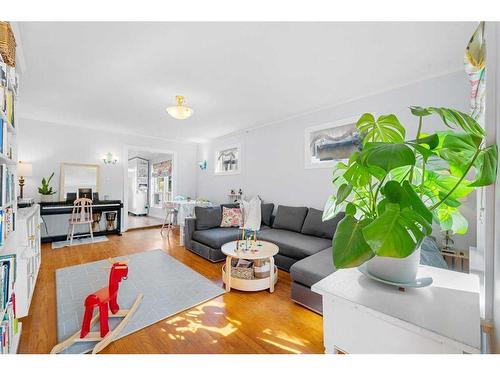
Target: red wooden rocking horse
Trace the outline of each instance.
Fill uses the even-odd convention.
[[[112,265],[110,270],[109,285],[87,296],[84,303],[85,309],[81,330],[77,332],[67,339],[57,345],[52,349],[51,353],[55,354],[60,352],[77,342],[88,341],[98,341],[92,352],[94,354],[99,352],[112,342],[113,340],[124,327],[135,311],[138,307],[144,295],[139,294],[131,308],[127,310],[120,310],[117,301],[119,283],[128,277],[128,261],[114,262],[110,259],[109,260]],[[108,321],[110,311],[112,317],[119,318],[123,318],[121,322],[110,332]],[[91,328],[97,321],[99,317],[100,332],[90,332]],[[94,309],[98,307],[98,313],[93,317]]]

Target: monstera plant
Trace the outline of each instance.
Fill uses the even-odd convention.
[[[455,109],[411,107],[411,111],[418,123],[416,134],[408,135],[406,129],[394,114],[384,115],[377,118],[368,113],[362,115],[356,125],[363,141],[362,149],[352,154],[347,163],[339,162],[334,169],[332,180],[338,191],[328,199],[325,207],[323,219],[328,220],[344,210],[346,215],[339,223],[332,242],[334,264],[336,268],[356,267],[376,256],[380,257],[407,258],[418,248],[425,237],[431,233],[432,222],[438,223],[442,229],[462,234],[468,230],[468,222],[460,212],[463,200],[477,187],[489,185],[495,181],[497,166],[497,145],[485,145],[485,131],[472,117]],[[426,133],[423,119],[430,116],[439,116],[446,130]]]

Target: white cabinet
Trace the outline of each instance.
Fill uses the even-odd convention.
[[[476,276],[420,265],[418,277],[433,277],[433,285],[418,289],[408,289],[403,292],[394,287],[379,283],[366,277],[355,268],[339,270],[312,286],[313,291],[322,295],[323,299],[324,346],[327,353],[342,352],[356,354],[393,354],[400,353],[413,354],[436,353],[480,353],[480,333],[479,280]]]
[[[17,317],[21,318],[28,315],[29,309],[33,295],[41,262],[41,250],[40,209],[38,204],[31,207],[18,209],[17,213],[16,230],[17,235],[19,252],[17,270],[18,274],[16,280],[16,307]]]

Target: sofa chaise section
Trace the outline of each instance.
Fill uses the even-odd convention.
[[[290,270],[290,275],[292,280],[291,291],[291,298],[296,302],[316,312],[322,314],[322,296],[310,290],[312,285],[336,271],[333,263],[332,246],[326,249],[293,264]],[[447,269],[446,263],[443,259],[436,242],[433,237],[426,237],[422,243],[421,248],[420,264]]]
[[[275,244],[279,247],[279,252],[275,257],[275,262],[278,267],[289,272],[291,266],[296,262],[300,260],[308,257],[322,250],[331,245],[331,240],[312,236],[287,230],[270,228],[270,229],[260,232],[260,240],[268,241]]]
[[[322,315],[322,296],[310,290],[312,285],[335,272],[332,259],[332,250],[331,246],[292,265],[290,269],[290,275],[292,280],[291,287],[291,296],[292,300]]]

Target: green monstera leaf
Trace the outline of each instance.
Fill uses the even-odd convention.
[[[371,223],[371,219],[364,219],[359,221],[352,215],[347,214],[338,224],[332,241],[333,261],[334,265],[337,269],[344,268],[357,267],[373,257],[375,255],[363,237],[362,230]]]
[[[394,114],[386,115],[382,115],[376,121],[374,116],[370,113],[366,113],[361,116],[356,125],[359,131],[363,133],[364,135],[363,143],[372,142],[383,142],[400,143],[404,141],[405,137],[405,129]]]
[[[361,154],[362,162],[364,166],[377,168],[386,172],[387,173],[397,168],[409,165],[415,165],[416,160],[414,153],[410,147],[402,143],[393,144],[389,143],[373,142],[375,143],[367,143]]]
[[[459,177],[447,174],[439,173],[432,171],[426,171],[426,178],[423,186],[428,189],[427,191],[438,197],[440,192],[446,194],[454,188],[456,189],[453,192],[450,196],[451,198],[456,200],[468,196],[475,188],[468,186],[470,185],[470,181],[464,179],[460,181]],[[458,187],[454,187],[458,184]]]
[[[322,220],[325,221],[329,220],[333,218],[345,208],[346,204],[344,204],[345,200],[348,198],[352,191],[353,187],[351,184],[343,183],[339,188],[336,195],[331,195],[327,201],[324,208],[323,213]]]
[[[360,163],[361,159],[361,152],[356,151],[352,154],[349,160],[349,164],[346,170],[343,175],[344,180],[356,187],[361,187],[366,185],[370,182],[371,176],[369,169],[365,166]]]
[[[414,190],[411,184],[406,180],[401,183],[392,179],[386,183],[382,189],[382,193],[390,203],[397,203],[402,208],[410,207],[421,216],[430,224],[432,223],[432,214],[422,201]]]
[[[456,234],[465,234],[468,229],[468,223],[465,217],[461,214],[457,208],[445,205],[441,205],[436,211],[435,216],[440,225],[441,230],[445,231],[449,230]]]
[[[432,229],[428,221],[410,207],[402,208],[396,203],[386,203],[382,214],[362,229],[363,237],[375,254],[379,256],[402,258],[409,256],[420,244],[425,237],[431,233]]]
[[[425,109],[431,114],[436,114],[440,116],[442,120],[445,125],[451,128],[458,127],[462,129],[469,134],[471,134],[481,138],[485,138],[485,133],[483,128],[469,115],[460,111],[454,109],[448,108],[444,108],[430,107]]]
[[[497,145],[492,145],[481,151],[476,159],[475,164],[477,170],[477,174],[475,179],[469,186],[475,187],[486,186],[491,184],[495,182],[496,178],[497,169],[498,151]]]

